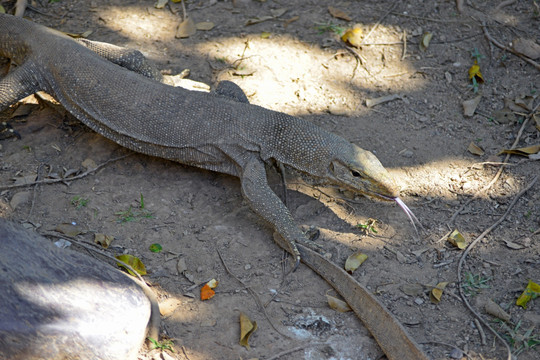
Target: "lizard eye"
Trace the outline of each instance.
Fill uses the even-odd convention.
[[[355,177],[362,177],[360,173],[354,170],[351,170],[351,174]]]

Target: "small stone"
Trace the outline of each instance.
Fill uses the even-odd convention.
[[[244,266],[244,270],[246,270],[246,271],[251,269],[253,267],[249,264],[247,264]]]
[[[418,305],[422,305],[424,302],[425,301],[420,298],[415,298],[414,302]]]

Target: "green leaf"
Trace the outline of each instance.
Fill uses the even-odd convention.
[[[150,245],[149,250],[152,252],[157,253],[162,251],[162,246],[160,244],[156,243]]]
[[[134,256],[126,254],[116,256],[117,259],[131,266],[137,273],[141,275],[145,275],[147,274],[146,269],[144,265],[140,259]],[[117,265],[126,269],[131,275],[136,276],[136,274],[134,273],[128,268],[123,264],[118,262]]]

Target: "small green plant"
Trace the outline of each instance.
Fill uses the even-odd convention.
[[[464,281],[463,286],[463,290],[467,296],[473,296],[479,293],[482,289],[486,289],[491,287],[486,283],[492,279],[484,277],[480,274],[475,275],[469,272],[466,272]]]
[[[172,352],[174,352],[173,345],[173,340],[165,340],[161,342],[158,341],[150,337],[148,337],[148,340],[152,343],[153,349],[169,350]]]
[[[327,32],[331,32],[335,33],[340,36],[345,32],[346,28],[343,27],[332,23],[318,23],[316,27],[319,33],[319,35],[324,33]]]
[[[378,232],[375,226],[378,221],[379,220],[369,218],[366,223],[367,224],[358,224],[355,226],[363,230],[367,233],[373,232],[371,233],[377,234]]]
[[[469,84],[468,87],[471,88],[474,94],[478,93],[479,89],[479,85],[477,79],[476,81],[476,77],[472,77],[471,80],[472,84]]]
[[[484,56],[481,54],[479,52],[477,48],[474,48],[473,52],[472,50],[471,52],[471,56],[476,62],[480,62],[480,61]]]
[[[118,218],[116,222],[123,223],[134,221],[137,221],[143,218],[154,218],[151,212],[145,209],[144,199],[142,193],[140,195],[140,202],[138,207],[134,209],[131,205],[128,210],[116,212],[115,214]]]
[[[506,323],[501,323],[502,326],[508,333],[503,335],[511,346],[513,350],[513,354],[517,356],[518,355],[525,351],[527,351],[540,344],[540,338],[537,334],[533,334],[534,326],[533,326],[522,334],[519,332],[521,325],[521,319],[512,330]]]
[[[71,205],[75,207],[76,209],[80,209],[83,207],[87,206],[89,200],[80,196],[76,195],[78,196],[74,196],[71,200]]]

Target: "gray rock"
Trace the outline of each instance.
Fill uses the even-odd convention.
[[[146,336],[146,328],[150,315],[150,303],[142,290],[132,281],[119,271],[83,254],[55,247],[50,241],[33,232],[0,218],[0,359],[20,360],[49,359],[93,359],[110,360],[135,358]]]

